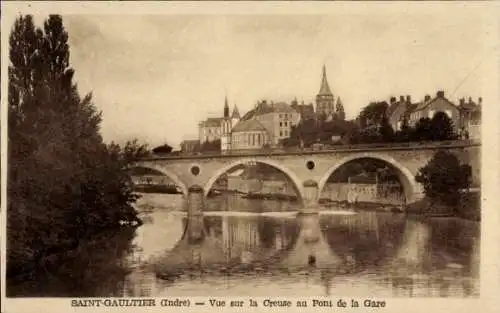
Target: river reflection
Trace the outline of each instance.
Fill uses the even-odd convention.
[[[324,208],[319,215],[297,215],[298,203],[252,200],[221,196],[206,202],[204,216],[189,218],[183,210],[182,197],[150,194],[141,199],[139,206],[144,224],[135,230],[135,237],[130,232],[97,239],[79,257],[75,256],[71,277],[44,278],[43,288],[34,290],[25,283],[11,289],[17,296],[130,296],[310,296],[333,295],[392,297],[477,297],[479,292],[479,223],[451,218],[420,219],[401,214],[366,212],[344,212]],[[260,203],[257,212],[251,212],[256,202]],[[91,247],[105,248],[100,250]]]
[[[131,255],[144,261],[125,279],[123,296],[206,295],[234,296],[249,295],[255,296],[278,295],[295,296],[341,294],[349,295],[462,297],[478,295],[479,227],[478,223],[452,218],[440,218],[421,220],[400,214],[367,212],[358,213],[324,210],[318,215],[298,216],[291,212],[299,210],[297,204],[286,202],[281,203],[260,201],[259,214],[249,212],[252,207],[250,200],[221,197],[207,201],[205,216],[189,220],[184,212],[158,208],[147,214],[151,222],[139,228],[135,243],[143,249]],[[203,238],[196,242],[189,241],[190,228],[203,233]],[[239,204],[248,210],[234,210],[234,206]]]

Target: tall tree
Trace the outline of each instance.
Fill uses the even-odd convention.
[[[415,180],[423,185],[425,194],[432,200],[451,205],[455,205],[459,200],[460,190],[468,188],[470,184],[471,173],[471,167],[466,164],[461,164],[456,156],[451,153],[444,151],[438,151],[424,167],[420,168]]]
[[[384,115],[381,121],[379,132],[380,131],[381,142],[392,142],[395,140],[395,136],[394,131],[392,127],[389,123],[388,119],[386,115]]]
[[[433,140],[433,136],[431,124],[431,120],[428,118],[421,118],[421,119],[417,121],[414,131],[412,135],[412,140],[415,141],[424,141]]]
[[[358,117],[359,122],[361,127],[364,128],[370,126],[380,126],[383,119],[386,113],[388,106],[388,102],[382,101],[384,102],[371,102],[370,104],[363,108]]]
[[[430,130],[432,134],[433,140],[443,141],[446,140],[454,140],[458,136],[456,136],[452,120],[445,113],[440,111],[435,114],[432,119],[430,123]]]
[[[99,133],[101,116],[93,104],[91,94],[81,98],[73,81],[74,70],[70,68],[68,36],[60,16],[52,15],[44,22],[43,29],[35,28],[32,16],[19,16],[14,24],[9,39],[9,141],[8,227],[9,272],[27,268],[37,269],[48,254],[64,251],[78,244],[79,239],[105,227],[117,226],[122,219],[135,219],[135,212],[129,204],[136,199],[131,189],[130,177],[124,171],[132,152],[142,150],[133,143],[122,148],[115,145],[105,146]]]

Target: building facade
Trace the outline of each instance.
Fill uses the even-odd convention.
[[[238,122],[240,118],[239,112],[236,105],[234,106],[232,114],[230,116],[230,112],[227,98],[226,96],[224,104],[223,117],[209,118],[199,123],[199,141],[201,144],[206,142],[210,142],[218,140],[221,140],[221,150],[231,150],[231,132],[233,128]]]
[[[462,136],[466,139],[476,140],[480,140],[481,136],[481,115],[482,99],[480,96],[477,103],[474,102],[470,96],[467,102],[463,97],[460,101],[459,108],[461,112],[460,124]]]
[[[411,102],[411,98],[408,94],[408,96],[401,96],[398,102],[394,96],[390,100],[390,104],[387,111],[387,117],[390,125],[392,126],[393,130],[397,131],[401,130],[405,119],[408,121],[410,117],[411,110],[415,107]]]
[[[232,130],[231,135],[231,150],[254,149],[260,149],[265,146],[270,144],[270,136],[267,129],[256,119],[251,119],[238,122]]]
[[[300,114],[289,105],[283,102],[267,104],[265,102],[260,105],[254,118],[262,124],[267,131],[270,137],[270,146],[278,146],[281,140],[290,137],[292,126],[296,125],[300,120]]]
[[[418,121],[422,118],[428,118],[432,119],[436,113],[441,112],[445,113],[452,121],[455,128],[457,131],[459,129],[460,115],[460,111],[458,107],[445,97],[444,91],[438,91],[435,97],[426,96],[422,102],[412,109],[409,115],[409,125],[415,126]]]

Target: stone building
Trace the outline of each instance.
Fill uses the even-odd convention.
[[[241,121],[232,129],[231,136],[231,150],[252,149],[260,149],[267,145],[270,145],[271,137],[267,129],[256,119],[250,119]]]
[[[230,112],[227,97],[226,95],[224,104],[223,115],[222,117],[209,118],[199,123],[199,139],[200,143],[211,142],[217,140],[221,140],[221,150],[231,150],[231,132],[234,127],[240,119],[240,115],[238,109],[236,105],[234,106],[232,114],[230,116]]]
[[[267,132],[269,140],[265,142],[272,146],[277,146],[281,140],[290,136],[292,126],[296,125],[300,120],[300,114],[288,104],[284,102],[273,103],[275,102],[268,103],[265,99],[257,103],[254,109],[250,110],[242,119],[241,123],[244,121],[255,120],[259,122],[259,123]]]

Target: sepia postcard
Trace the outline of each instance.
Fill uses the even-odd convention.
[[[132,2],[11,2],[1,3],[1,239],[1,312],[170,312],[189,311],[262,312],[286,311],[331,312],[497,312],[500,287],[500,216],[498,210],[499,175],[500,65],[499,61],[500,7],[496,2],[308,2]]]

